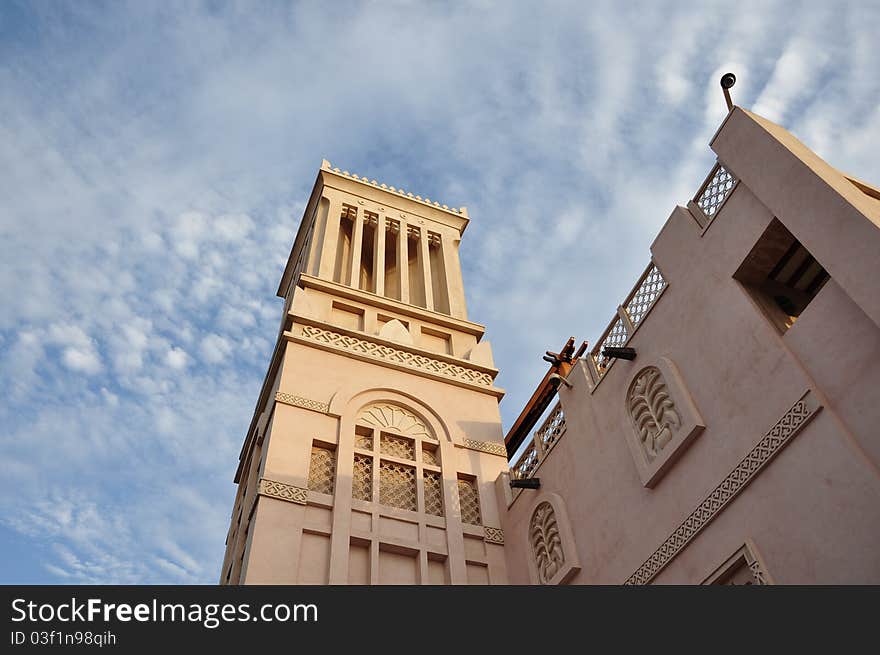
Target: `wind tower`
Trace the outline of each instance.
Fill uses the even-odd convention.
[[[455,209],[332,167],[323,161],[277,291],[285,300],[281,328],[234,476],[238,489],[227,538],[221,584],[499,584],[507,581],[495,481],[508,468],[498,405],[504,391],[493,385],[497,373],[483,327],[468,320],[458,250],[468,219],[466,208]]]

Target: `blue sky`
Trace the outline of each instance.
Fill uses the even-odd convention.
[[[729,69],[738,75],[734,101],[784,125],[832,164],[869,182],[880,183],[880,58],[876,44],[879,2],[541,3],[300,3],[6,2],[0,3],[0,495],[0,583],[213,583],[218,579],[239,451],[272,348],[282,306],[274,293],[320,160],[454,206],[467,205],[472,220],[461,249],[471,319],[486,324],[507,396],[501,407],[507,428],[546,367],[540,356],[572,335],[594,341],[649,260],[649,245],[675,205],[687,203],[714,162],[707,143],[726,113],[717,78]]]

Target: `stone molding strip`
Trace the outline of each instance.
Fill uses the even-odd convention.
[[[484,542],[504,545],[504,537],[503,530],[500,528],[485,526],[484,529],[485,534],[484,538]]]
[[[718,484],[678,527],[626,581],[626,585],[647,584],[704,528],[750,483],[762,468],[772,460],[782,449],[822,407],[815,396],[808,390],[779,420],[724,479]]]
[[[383,361],[476,386],[492,388],[493,376],[482,371],[417,354],[357,337],[305,324],[302,329],[302,337],[313,343],[322,344],[364,356],[370,359]]]
[[[507,452],[504,444],[498,443],[488,442],[464,438],[461,445],[465,448],[499,456],[507,458]]]
[[[260,478],[258,489],[259,495],[275,498],[280,500],[302,505],[307,504],[309,492],[308,489],[264,478]]]
[[[276,401],[293,406],[326,414],[329,412],[329,404],[282,392],[277,392],[275,396]]]

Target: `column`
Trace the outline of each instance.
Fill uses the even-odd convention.
[[[425,302],[426,309],[433,311],[434,307],[433,300],[433,292],[432,279],[430,265],[429,240],[428,230],[424,228],[419,228],[420,239],[419,264],[421,268],[424,286]]]
[[[359,206],[356,211],[356,217],[353,229],[352,241],[351,266],[350,279],[348,283],[352,288],[359,289],[362,244],[364,220],[364,212],[363,208]]]
[[[318,276],[323,279],[332,281],[334,273],[336,252],[338,243],[340,222],[340,217],[342,206],[342,202],[340,198],[336,197],[329,197],[330,203],[325,228],[322,250],[320,256],[319,271]]]
[[[441,244],[446,281],[448,288],[450,315],[458,318],[467,319],[467,312],[461,270],[456,243],[449,236],[441,235]]]
[[[384,296],[385,292],[385,281],[384,277],[385,261],[385,229],[386,223],[385,216],[380,214],[377,220],[374,250],[374,265],[375,293],[380,296]]]
[[[355,425],[353,417],[340,419],[336,455],[337,459],[336,478],[333,500],[332,528],[330,552],[330,562],[328,580],[330,585],[343,585],[348,583],[349,571],[352,493]]]
[[[408,225],[402,218],[399,223],[398,246],[398,264],[401,294],[401,302],[409,304],[410,300],[409,288],[408,249]]]

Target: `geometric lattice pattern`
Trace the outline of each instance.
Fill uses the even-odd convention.
[[[380,460],[380,502],[385,505],[413,511],[417,511],[416,472],[415,468],[384,460]]]
[[[383,454],[413,461],[415,460],[415,453],[414,444],[412,440],[382,433],[380,437],[380,452]]]
[[[602,354],[602,349],[606,347],[622,347],[629,337],[626,326],[619,316],[605,338],[601,342],[596,350],[595,361],[597,369],[602,373],[607,366],[610,359]]]
[[[332,495],[334,487],[335,467],[335,452],[331,449],[319,447],[312,447],[311,458],[309,473],[309,481],[308,485],[309,489],[318,492]]]
[[[652,265],[640,282],[638,288],[630,300],[626,304],[625,309],[630,319],[634,325],[638,325],[653,303],[666,286],[666,282],[657,267]]]
[[[422,450],[423,458],[423,463],[428,464],[434,466],[440,466],[440,461],[438,452],[435,450],[429,450],[426,448]]]
[[[356,428],[355,443],[355,447],[364,450],[373,450],[373,436],[371,430],[361,433],[362,428]]]
[[[329,410],[329,404],[305,398],[291,394],[281,392],[277,392],[275,397],[276,401],[302,408],[311,410],[322,413],[327,413]]]
[[[281,482],[260,478],[258,488],[258,494],[275,498],[299,504],[306,504],[308,499],[308,490]]]
[[[646,584],[652,579],[713,519],[798,432],[816,412],[820,406],[814,396],[808,392],[787,411],[782,417],[727,476],[718,484],[678,527],[627,580],[625,584]]]
[[[716,164],[711,177],[696,202],[707,217],[712,217],[724,201],[732,189],[736,181],[733,175],[720,164]]]
[[[524,479],[532,477],[532,474],[539,462],[538,453],[533,440],[528,445],[512,470],[516,479]]]
[[[443,516],[442,490],[442,479],[440,473],[426,470],[423,472],[425,504],[425,512],[437,516]]]
[[[652,263],[638,281],[624,303],[622,309],[634,329],[639,325],[668,284],[656,266]],[[624,346],[630,336],[629,327],[626,321],[618,314],[605,335],[590,353],[599,377],[603,376],[614,360],[603,355],[601,350],[606,347],[619,347]]]
[[[354,454],[352,489],[352,497],[361,500],[368,501],[372,501],[373,473],[373,458],[365,455]]]
[[[312,326],[303,326],[302,336],[313,341],[385,361],[474,384],[484,386],[493,386],[493,376],[482,371],[393,348],[386,345]]]
[[[500,528],[489,527],[487,525],[484,529],[484,541],[489,543],[504,544],[504,537],[503,530]]]
[[[536,433],[542,444],[546,455],[549,450],[564,433],[566,428],[565,416],[562,409],[561,403],[557,403],[542,425]]]
[[[458,479],[458,484],[459,498],[461,514],[461,520],[465,523],[476,525],[482,525],[478,492],[475,481]]]
[[[487,442],[465,438],[462,442],[463,447],[507,458],[507,451],[505,445],[501,443]]]

